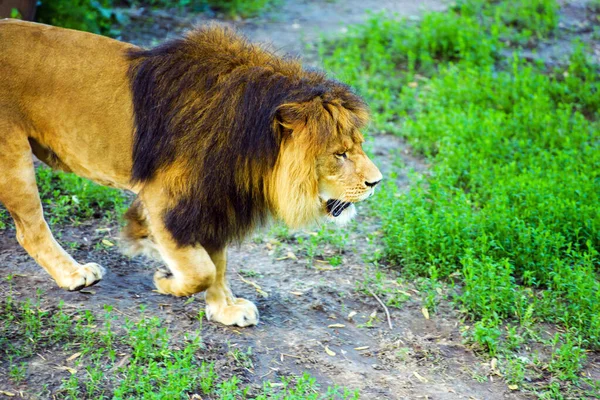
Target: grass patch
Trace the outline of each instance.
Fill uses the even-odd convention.
[[[8,294],[0,303],[0,373],[8,377],[7,387],[25,385],[34,373],[43,373],[31,363],[38,354],[51,351],[64,375],[59,389],[51,391],[43,389],[41,393],[26,393],[34,397],[70,399],[92,398],[96,399],[117,398],[187,399],[195,394],[204,398],[235,399],[357,399],[359,394],[335,387],[322,388],[307,374],[300,376],[281,376],[279,380],[262,382],[262,387],[250,386],[248,377],[242,372],[226,376],[215,365],[215,359],[224,353],[231,370],[253,369],[252,351],[218,349],[212,350],[204,344],[201,334],[203,313],[199,315],[194,327],[186,331],[191,333],[176,332],[158,318],[147,314],[143,308],[131,319],[115,314],[111,306],[105,306],[103,315],[98,315],[88,310],[75,312],[67,311],[62,302],[56,307],[44,309],[41,304],[39,291],[36,299],[18,300],[12,295],[11,277],[0,285]],[[57,366],[48,364],[49,369]]]
[[[274,6],[283,0],[205,0],[210,8],[216,11],[222,12],[229,17],[234,17],[238,16],[244,18],[253,17],[261,14],[264,10]]]
[[[553,397],[552,393],[591,394],[598,384],[581,378],[580,373],[586,358],[584,350],[600,350],[600,211],[600,139],[598,119],[600,83],[598,66],[590,60],[583,45],[577,43],[568,65],[553,70],[540,63],[531,65],[516,54],[508,59],[502,57],[510,39],[523,44],[553,36],[556,30],[558,5],[551,0],[489,2],[472,0],[460,2],[448,12],[427,14],[418,23],[379,17],[353,30],[343,43],[322,45],[326,67],[358,88],[374,107],[374,130],[403,134],[414,149],[433,162],[429,176],[414,179],[413,189],[406,194],[390,184],[375,203],[383,220],[387,261],[401,268],[405,276],[419,276],[458,283],[454,303],[472,323],[464,338],[492,356],[500,358],[508,382],[523,384],[536,373],[515,361],[516,354],[527,351],[524,343],[537,342],[551,353],[550,358],[533,360],[530,364],[551,373],[551,382],[538,394]],[[541,322],[555,324],[564,332],[548,339],[535,326]]]
[[[98,0],[94,1],[82,0],[53,0],[39,2],[36,12],[36,20],[42,23],[115,37],[119,35],[121,27],[127,25],[129,20],[119,7],[138,7],[175,10],[181,12],[203,12],[212,10],[223,13],[230,18],[237,17],[253,17],[261,14],[264,10],[274,6],[279,0]],[[11,17],[16,18],[22,18],[14,8]]]
[[[47,222],[51,225],[58,224],[77,224],[84,220],[95,218],[101,218],[114,219],[125,211],[129,202],[124,192],[120,190],[99,185],[70,173],[54,171],[45,166],[41,166],[36,169],[36,178],[40,195],[44,209]],[[9,214],[5,209],[0,208],[0,229],[5,229],[8,223],[13,224]]]

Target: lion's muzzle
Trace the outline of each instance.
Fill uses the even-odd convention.
[[[350,202],[346,202],[336,199],[328,199],[326,205],[328,213],[334,217],[336,217],[340,216],[343,211],[347,208],[353,204]]]

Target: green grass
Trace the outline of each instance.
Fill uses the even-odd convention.
[[[119,7],[137,7],[173,10],[186,13],[197,12],[215,11],[223,13],[229,17],[254,17],[277,4],[279,0],[98,0],[94,1],[82,0],[49,0],[39,2],[36,12],[36,20],[42,23],[116,37],[120,34],[121,28],[129,23],[129,19]],[[10,17],[21,18],[18,10],[13,9]]]
[[[230,17],[234,17],[238,16],[244,18],[253,17],[259,15],[267,9],[276,5],[282,1],[280,0],[206,0],[210,8],[223,13]]]
[[[281,259],[288,256],[289,247],[282,244],[292,245],[297,253],[295,256],[302,258],[308,261],[308,266],[314,266],[316,260],[329,263],[333,267],[339,267],[343,262],[343,252],[351,250],[349,240],[349,231],[348,227],[340,227],[327,223],[312,227],[312,231],[293,231],[280,222],[275,223],[262,233],[271,239],[268,240],[271,246],[274,246],[277,258]],[[261,233],[254,240],[263,240]],[[351,226],[357,226],[354,222]]]
[[[579,376],[586,357],[583,349],[600,350],[600,211],[600,136],[599,132],[600,84],[599,71],[582,44],[575,43],[568,65],[553,70],[541,63],[531,64],[519,57],[517,48],[513,57],[503,57],[514,43],[526,44],[551,37],[556,32],[558,4],[552,0],[487,2],[472,0],[460,2],[450,12],[426,14],[420,21],[414,22],[378,17],[352,31],[342,42],[324,44],[321,48],[326,67],[358,88],[374,108],[373,132],[393,132],[406,137],[413,148],[433,163],[429,175],[416,177],[408,194],[390,183],[375,203],[384,223],[386,260],[402,269],[404,277],[420,276],[458,284],[453,302],[470,322],[464,338],[476,347],[500,359],[509,383],[523,384],[535,374],[517,361],[516,355],[527,352],[524,342],[538,342],[552,353],[551,359],[540,359],[532,364],[549,372],[554,381],[537,394],[551,397],[558,393],[592,393],[599,385]],[[538,332],[540,322],[555,324],[564,332],[550,339]],[[402,296],[389,296],[390,301],[402,303]]]
[[[40,291],[36,299],[19,300],[15,298],[10,287],[12,276],[0,284],[7,290],[8,295],[0,301],[0,374],[8,371],[9,383],[16,385],[28,382],[32,359],[45,351],[51,351],[61,359],[59,367],[63,367],[64,377],[60,388],[51,394],[61,399],[106,398],[187,399],[195,393],[203,397],[225,399],[357,399],[359,394],[335,387],[322,388],[307,374],[300,376],[283,376],[277,381],[263,381],[261,388],[252,387],[244,373],[222,377],[223,371],[215,367],[214,359],[222,353],[227,357],[224,364],[246,369],[253,369],[253,356],[250,348],[244,351],[237,348],[210,350],[204,343],[201,336],[203,314],[199,315],[195,326],[185,332],[177,331],[143,309],[131,319],[116,314],[109,305],[101,315],[88,311],[67,312],[62,302],[54,309],[41,309]],[[50,392],[28,393],[43,398],[50,397]]]
[[[69,173],[54,171],[45,166],[41,166],[36,169],[36,179],[47,222],[51,225],[58,224],[76,224],[84,220],[104,218],[113,220],[124,212],[128,204],[128,200],[123,191],[98,185],[88,180]],[[8,224],[13,224],[10,216],[5,209],[0,208],[0,229],[5,229]]]

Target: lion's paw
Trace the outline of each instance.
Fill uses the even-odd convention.
[[[250,301],[241,298],[237,298],[234,305],[226,306],[215,306],[208,303],[206,307],[206,316],[209,321],[214,321],[219,322],[225,325],[236,325],[242,327],[257,325],[259,320],[259,314],[255,304]]]
[[[70,291],[77,291],[95,284],[99,282],[106,273],[106,270],[101,266],[95,263],[88,263],[80,266],[73,272],[62,279],[60,283],[60,286]]]
[[[154,283],[157,289],[157,291],[163,294],[168,294],[180,297],[185,296],[190,296],[203,290],[206,284],[202,279],[188,279],[175,276],[171,271],[163,267],[157,270],[154,275]]]
[[[175,282],[173,274],[167,268],[161,267],[155,272],[154,277],[154,283],[157,289],[160,293],[167,294],[171,294],[177,296],[181,296],[184,294],[179,294],[175,287]]]

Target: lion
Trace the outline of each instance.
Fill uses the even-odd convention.
[[[60,287],[72,291],[93,285],[103,278],[106,269],[95,263],[79,264],[56,242],[45,220],[36,184],[32,153],[49,167],[70,172],[98,183],[130,191],[138,196],[125,216],[124,240],[131,254],[144,252],[161,258],[165,266],[154,273],[154,284],[160,293],[186,297],[205,290],[206,319],[227,325],[248,326],[258,324],[259,313],[253,302],[234,296],[226,279],[227,247],[270,220],[280,220],[293,228],[325,220],[343,223],[355,216],[355,204],[371,196],[383,176],[362,149],[362,131],[370,116],[365,102],[346,85],[326,77],[323,72],[304,69],[296,59],[278,56],[260,45],[252,44],[232,29],[216,25],[196,28],[181,37],[149,49],[88,33],[9,19],[0,21],[0,201],[14,218],[18,243],[46,270]]]

